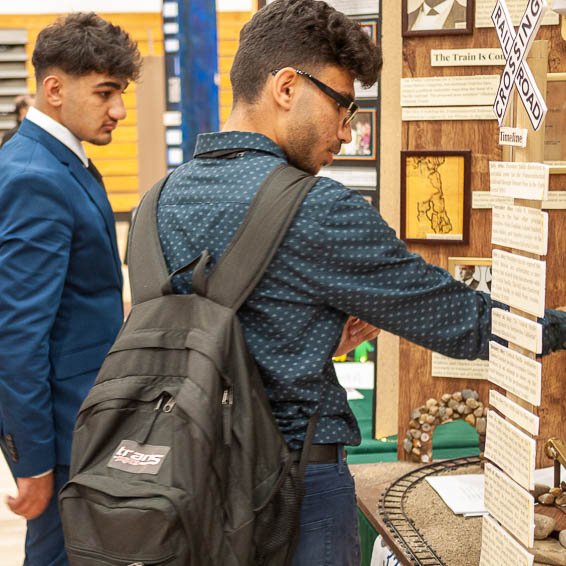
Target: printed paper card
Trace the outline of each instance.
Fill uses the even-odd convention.
[[[534,490],[534,479],[536,448],[536,441],[505,420],[493,411],[489,411],[487,421],[486,442],[484,456],[493,462],[526,490]]]
[[[489,397],[489,401],[490,405],[499,411],[508,419],[512,421],[530,434],[535,435],[539,435],[539,424],[540,420],[538,416],[525,409],[507,397],[495,390],[490,390]]]
[[[521,250],[539,255],[547,255],[548,229],[548,214],[537,209],[520,206],[494,206],[492,218],[492,243],[498,245]]]
[[[479,566],[533,566],[534,556],[525,549],[494,520],[488,515],[483,517],[482,532],[482,545]]]
[[[501,162],[493,161],[489,163],[490,169],[490,189],[493,194],[509,197],[534,200],[544,200],[548,198],[549,175],[550,168],[547,164],[524,162]]]
[[[503,310],[495,307],[491,312],[492,316],[492,333],[504,339],[532,352],[539,354],[542,352],[542,342],[543,328],[541,324],[518,315]]]
[[[544,316],[545,302],[546,268],[546,262],[532,259],[500,250],[493,250],[491,297],[496,300],[541,318]]]
[[[470,379],[487,380],[488,376],[489,362],[486,360],[470,360],[456,359],[445,356],[436,352],[432,352],[432,377],[444,377]]]
[[[539,406],[541,401],[542,365],[541,363],[492,341],[490,345],[489,372],[489,381],[520,397],[531,404]]]
[[[522,488],[492,464],[486,462],[485,471],[484,504],[489,513],[517,538],[520,543],[527,547],[532,547],[534,543],[534,497],[527,491]]]

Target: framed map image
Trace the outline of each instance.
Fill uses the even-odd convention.
[[[430,243],[447,242],[464,244],[468,242],[469,232],[470,186],[470,171],[471,151],[401,151],[401,238],[407,242]]]
[[[544,162],[550,165],[550,173],[566,173],[566,124],[564,117],[566,114],[566,73],[549,73],[547,76],[547,95],[546,99],[548,110],[544,125],[545,129],[544,152]]]
[[[492,270],[492,258],[459,257],[448,257],[448,270],[455,279],[465,284],[475,290],[483,291],[490,294],[491,292]]]
[[[351,129],[352,141],[348,144],[343,144],[340,151],[335,157],[335,161],[350,161],[372,163],[376,163],[376,110],[369,108],[361,108],[351,122]]]
[[[474,10],[474,0],[402,0],[402,35],[406,37],[415,36],[436,35],[473,34]]]

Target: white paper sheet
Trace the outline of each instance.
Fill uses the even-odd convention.
[[[485,483],[483,474],[468,474],[466,475],[444,476],[430,476],[425,479],[455,514],[464,514],[467,516],[475,516],[487,513],[484,504],[484,485]]]
[[[338,362],[334,364],[339,383],[346,389],[374,389],[374,366],[373,362],[357,363],[359,362]]]

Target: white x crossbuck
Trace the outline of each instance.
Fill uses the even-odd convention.
[[[546,103],[537,86],[529,66],[525,61],[535,37],[538,31],[547,6],[546,0],[529,0],[524,14],[520,22],[517,32],[515,31],[505,0],[498,0],[491,16],[495,26],[497,33],[506,61],[493,107],[500,126],[502,125],[506,115],[513,87],[515,84],[527,112],[534,130],[538,130],[544,120],[547,110]]]

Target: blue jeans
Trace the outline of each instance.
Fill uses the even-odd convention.
[[[357,507],[354,482],[347,465],[340,457],[337,464],[309,464],[305,476],[305,496],[302,502],[299,538],[292,566],[359,566],[361,559],[360,543],[358,532]]]
[[[69,466],[56,466],[54,472],[54,493],[45,511],[37,518],[27,522],[27,531],[25,544],[26,556],[23,566],[69,566],[65,548],[61,522],[58,507],[58,493],[69,478]]]

